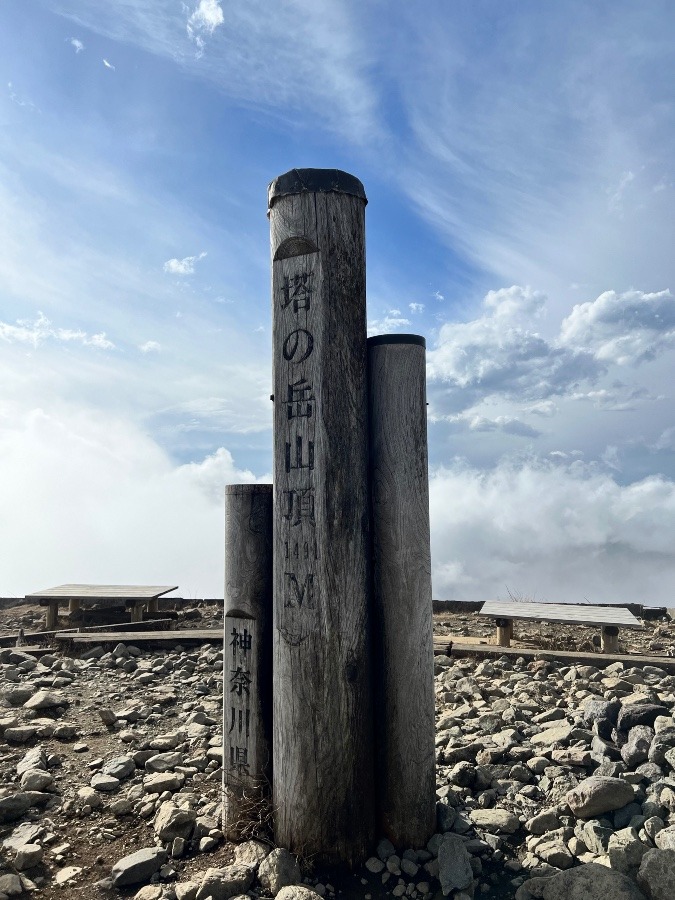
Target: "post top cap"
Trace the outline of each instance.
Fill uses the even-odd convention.
[[[272,207],[275,200],[283,196],[305,193],[322,193],[333,192],[347,194],[363,199],[367,203],[364,186],[360,180],[354,176],[339,169],[326,169],[305,168],[301,169],[293,169],[279,176],[271,182],[268,188],[268,210]]]
[[[397,344],[418,345],[426,349],[426,342],[425,337],[421,335],[395,333],[397,334],[384,334],[371,337],[367,339],[367,346],[370,347],[389,344]]]
[[[225,494],[227,495],[251,493],[257,493],[262,494],[267,493],[271,493],[273,489],[273,485],[268,483],[246,483],[244,484],[227,484],[225,487]]]

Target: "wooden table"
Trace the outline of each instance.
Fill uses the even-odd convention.
[[[570,624],[597,625],[601,627],[601,649],[603,653],[618,653],[618,636],[620,627],[643,628],[642,624],[629,610],[619,606],[602,607],[598,606],[569,604],[556,604],[515,601],[487,601],[478,614],[495,619],[497,634],[496,645],[508,647],[513,636],[513,619],[523,619],[544,622]]]
[[[115,603],[123,603],[130,609],[132,622],[142,622],[144,606],[150,611],[157,611],[159,597],[171,591],[176,590],[178,586],[108,585],[82,584],[67,584],[26,595],[26,600],[34,600],[47,607],[46,620],[46,630],[53,630],[56,626],[59,604],[68,602],[69,612],[78,611],[83,601],[101,603],[109,606]]]

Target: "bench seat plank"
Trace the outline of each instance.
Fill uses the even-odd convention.
[[[558,604],[512,601],[486,601],[478,614],[495,619],[527,619],[554,623],[642,628],[642,624],[630,611],[623,607],[605,607],[571,604]]]

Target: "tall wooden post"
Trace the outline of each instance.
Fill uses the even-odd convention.
[[[223,744],[224,832],[229,840],[243,839],[263,830],[268,817],[271,787],[272,679],[272,484],[241,484],[225,486],[225,578]]]
[[[380,829],[398,848],[423,847],[435,829],[435,712],[434,707],[432,593],[431,586],[425,358],[425,338],[414,335],[382,335],[368,340],[370,441],[373,554],[374,631],[377,645],[375,685],[378,714],[377,745]]]
[[[339,170],[300,169],[282,175],[269,186],[269,214],[271,230],[274,377],[274,787],[275,838],[279,845],[326,862],[357,862],[369,853],[374,837],[374,774],[369,644],[370,545],[368,504],[365,267],[365,192],[359,180]]]

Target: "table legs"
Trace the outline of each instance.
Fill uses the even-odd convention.
[[[610,654],[619,652],[619,643],[618,639],[619,629],[615,626],[603,626],[601,636],[601,649],[602,653]]]
[[[496,642],[498,646],[510,647],[510,642],[513,636],[513,621],[510,619],[500,618],[496,620]]]

